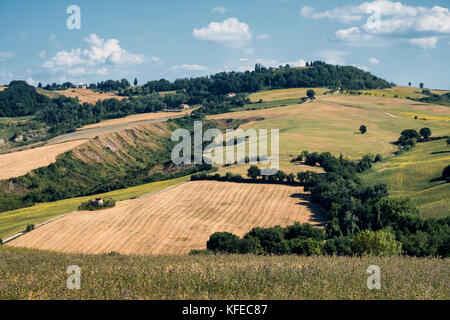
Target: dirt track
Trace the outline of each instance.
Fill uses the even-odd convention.
[[[243,184],[208,181],[189,182],[154,196],[121,202],[114,208],[93,212],[76,212],[48,224],[12,241],[7,245],[65,252],[99,253],[118,252],[124,254],[150,255],[187,254],[193,249],[204,249],[211,233],[222,231],[227,231],[242,236],[255,226],[266,227],[277,225],[288,225],[297,222],[307,222],[318,225],[323,218],[322,212],[317,206],[308,202],[308,195],[302,192],[302,188],[282,185]]]

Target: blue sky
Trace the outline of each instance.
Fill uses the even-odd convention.
[[[399,2],[384,0],[367,1],[259,0],[221,0],[120,1],[44,0],[37,1],[21,0],[10,1],[0,0],[0,84],[5,84],[14,79],[25,79],[31,84],[70,81],[76,83],[90,83],[102,80],[126,78],[132,81],[136,76],[141,83],[160,78],[170,79],[211,74],[220,71],[253,69],[255,62],[271,67],[282,64],[301,65],[306,61],[321,59],[333,64],[357,66],[395,83],[405,85],[410,81],[416,86],[422,81],[429,88],[450,89],[450,4],[448,0],[414,1],[403,0]],[[66,21],[70,15],[65,10],[71,5],[78,5],[81,11],[81,29],[67,29]]]

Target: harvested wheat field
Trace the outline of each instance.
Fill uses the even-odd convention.
[[[115,208],[91,212],[76,212],[41,227],[9,243],[7,245],[73,253],[100,253],[117,252],[122,254],[155,255],[187,254],[193,249],[204,249],[211,234],[219,231],[230,232],[242,236],[255,226],[266,227],[277,225],[285,226],[298,222],[306,222],[316,225],[320,224],[324,218],[323,213],[318,206],[308,202],[308,196],[301,187],[261,184],[245,184],[211,181],[197,181],[186,183],[150,197],[119,202]]]
[[[56,161],[57,156],[78,146],[87,141],[88,140],[77,140],[53,145],[49,145],[32,149],[0,155],[0,180],[7,179],[24,175],[30,171],[50,164]]]
[[[95,124],[87,125],[77,130],[82,130],[94,128],[99,128],[104,127],[121,125],[128,124],[133,124],[139,122],[151,120],[164,120],[177,117],[181,117],[185,115],[189,114],[195,109],[189,109],[191,110],[186,110],[178,112],[159,112],[147,113],[132,115],[123,118],[119,118],[115,119],[105,120]]]
[[[62,95],[73,98],[78,98],[80,103],[88,103],[95,104],[98,100],[102,101],[108,99],[116,99],[120,100],[125,99],[125,97],[119,96],[114,93],[110,92],[101,93],[93,91],[89,89],[85,89],[73,88],[74,89],[69,89],[61,91],[54,91],[54,93]]]

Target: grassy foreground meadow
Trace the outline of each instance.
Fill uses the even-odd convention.
[[[357,258],[353,257],[260,256],[244,255],[188,256],[156,256],[150,257],[110,255],[73,255],[2,247],[0,251],[0,299],[202,299],[450,299],[449,279],[450,271],[448,259],[397,257],[386,258],[370,257]],[[81,290],[68,290],[65,285],[69,275],[65,272],[70,265],[79,265],[81,272]],[[381,290],[367,290],[367,279],[370,275],[366,270],[371,265],[378,265],[381,271]]]

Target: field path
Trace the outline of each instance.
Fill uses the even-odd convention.
[[[263,184],[245,184],[210,181],[197,181],[186,183],[149,197],[119,202],[115,208],[92,212],[75,212],[45,225],[10,242],[6,245],[64,252],[89,253],[97,254],[115,251],[122,254],[155,255],[186,254],[195,249],[204,249],[211,234],[219,231],[230,232],[242,236],[255,226],[266,227],[277,225],[289,225],[297,222],[321,225],[324,220],[324,214],[318,205],[312,204],[308,201],[309,197],[301,187]]]

